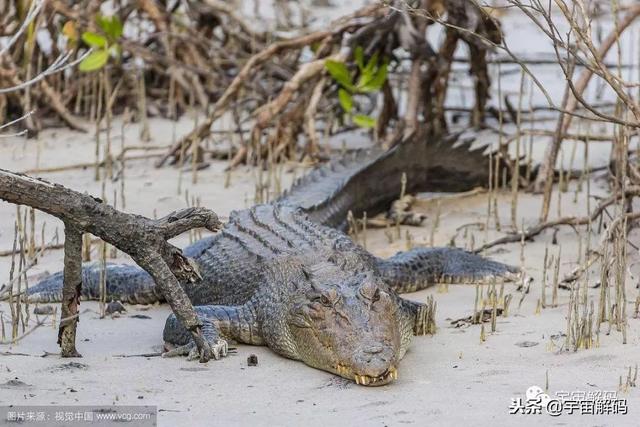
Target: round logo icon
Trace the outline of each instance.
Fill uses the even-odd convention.
[[[541,406],[545,408],[551,399],[549,395],[545,393],[541,387],[537,386],[532,386],[527,389],[526,393],[526,397],[527,401],[539,401]]]

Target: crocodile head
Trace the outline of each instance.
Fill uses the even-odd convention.
[[[373,273],[348,277],[325,274],[311,276],[310,285],[297,295],[288,316],[289,327],[296,351],[296,358],[313,367],[334,373],[362,385],[371,386],[384,385],[397,378],[397,367],[401,352],[401,332],[397,318],[398,306],[397,299]]]

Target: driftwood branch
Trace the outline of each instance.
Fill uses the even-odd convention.
[[[479,253],[485,250],[501,244],[514,243],[524,240],[528,241],[542,232],[547,229],[563,225],[573,226],[586,225],[593,222],[601,216],[605,209],[624,197],[624,199],[640,195],[640,186],[630,186],[624,192],[610,196],[599,204],[590,215],[578,217],[574,216],[560,218],[553,220],[539,223],[519,233],[513,233],[489,242],[474,250],[475,253]],[[630,219],[636,219],[636,216],[631,216]]]
[[[61,346],[62,357],[80,356],[75,347],[75,334],[78,318],[79,297],[81,292],[81,233],[91,233],[131,256],[136,263],[150,274],[170,305],[177,317],[190,332],[200,351],[201,361],[205,362],[213,356],[210,345],[203,339],[200,322],[180,282],[195,281],[200,277],[193,263],[183,255],[180,249],[168,243],[166,240],[192,228],[205,228],[212,231],[219,230],[220,223],[215,213],[203,208],[184,209],[157,220],[121,212],[98,199],[46,181],[0,169],[0,198],[11,203],[27,205],[61,219],[65,225],[65,255],[63,297],[60,328],[58,342]]]
[[[64,260],[63,283],[63,288],[61,308],[61,318],[58,335],[58,343],[61,348],[61,353],[63,357],[81,357],[76,348],[75,344],[76,332],[82,284],[82,232],[76,227],[70,223],[65,225]]]

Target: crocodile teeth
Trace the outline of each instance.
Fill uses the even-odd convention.
[[[361,375],[361,380],[360,380],[363,385],[369,385],[370,381],[370,377],[368,376],[363,375],[362,377]]]
[[[360,385],[359,376],[357,375],[353,376],[355,377],[355,380],[356,384]]]
[[[390,371],[390,375],[393,380],[397,380],[398,376],[397,369],[395,368],[391,368]]]

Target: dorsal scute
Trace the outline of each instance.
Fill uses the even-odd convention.
[[[368,164],[380,154],[381,150],[360,149],[351,151],[346,155],[333,160],[326,164],[316,167],[302,177],[297,179],[287,193],[282,195],[277,201],[292,206],[299,206],[308,211],[333,199],[344,187],[351,177]]]

